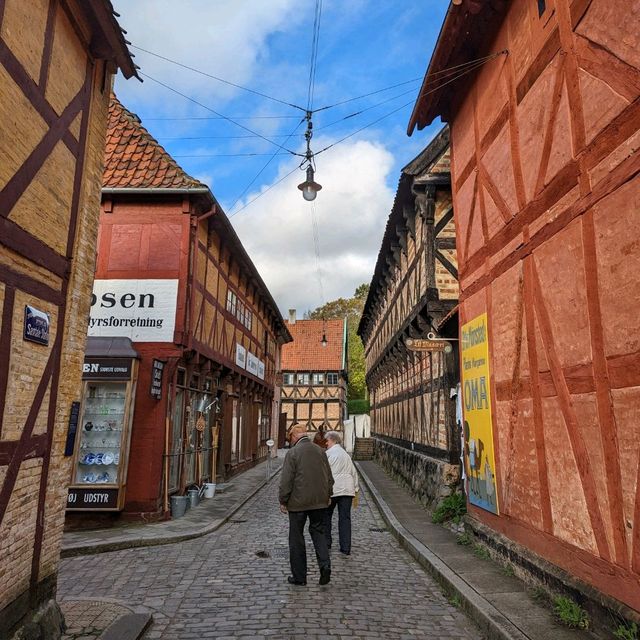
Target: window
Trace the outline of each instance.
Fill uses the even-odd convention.
[[[546,0],[537,0],[537,4],[539,17],[541,17],[544,13],[546,9]]]
[[[322,373],[313,373],[312,380],[313,378],[313,385],[323,385],[324,383],[324,374]]]
[[[309,374],[307,373],[298,373],[296,376],[296,384],[299,385],[309,385],[309,379],[310,381]]]
[[[336,373],[328,373],[327,376],[327,384],[332,385],[337,385],[338,383],[338,374]]]
[[[283,373],[283,384],[286,385],[293,385],[294,379],[293,374],[289,373],[285,373],[284,375]]]
[[[230,290],[228,290],[227,295],[227,304],[226,308],[232,315],[236,315],[236,310],[237,296]]]

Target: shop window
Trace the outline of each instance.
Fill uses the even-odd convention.
[[[322,373],[313,373],[313,378],[312,376],[313,381],[313,385],[324,385],[324,374]]]
[[[211,392],[212,388],[212,382],[211,378],[206,378],[204,382],[204,385],[203,390],[206,392]]]
[[[338,383],[338,374],[336,373],[328,373],[327,376],[327,384],[332,385],[337,385]]]
[[[182,447],[182,438],[184,407],[184,389],[177,389],[172,414],[170,459],[169,462],[169,491],[175,491],[179,489],[180,466]],[[183,375],[185,371],[181,371]]]
[[[177,385],[180,386],[185,386],[186,373],[184,369],[178,369],[177,374]]]
[[[238,415],[238,400],[234,397],[232,404],[232,415],[231,434],[232,438],[231,443],[231,462],[238,462],[238,439],[237,435]]]
[[[309,385],[309,382],[310,378],[308,373],[298,373],[296,376],[296,384],[299,385]]]
[[[199,389],[200,384],[200,380],[199,375],[195,374],[193,374],[191,380],[190,387],[194,389]]]

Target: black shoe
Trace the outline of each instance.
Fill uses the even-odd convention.
[[[350,551],[346,551],[340,550],[340,553],[344,555],[350,555]]]
[[[307,583],[306,580],[300,581],[296,580],[293,576],[288,576],[287,580],[289,584],[300,586],[306,586]]]
[[[329,568],[323,568],[320,570],[320,574],[319,585],[325,585],[329,583],[330,581],[331,573],[331,569]]]

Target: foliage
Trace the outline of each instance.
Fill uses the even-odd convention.
[[[347,299],[341,298],[328,302],[312,311],[305,313],[306,319],[340,319],[347,318],[348,360],[348,374],[349,378],[348,391],[348,399],[361,399],[366,398],[367,394],[365,375],[364,347],[360,338],[357,334],[357,330],[368,293],[369,284],[361,284],[356,289],[353,297]]]
[[[462,601],[459,595],[458,594],[448,595],[447,598],[449,604],[456,608],[461,609],[462,607]]]
[[[465,497],[461,494],[453,494],[443,499],[436,509],[433,511],[432,520],[435,523],[442,523],[454,519],[458,519],[466,513],[466,502]]]
[[[511,577],[515,575],[515,572],[513,568],[510,564],[506,564],[501,567],[501,572],[506,576],[507,576]]]
[[[626,623],[626,622],[619,625],[613,633],[614,637],[615,637],[621,640],[640,640],[640,631],[636,623]]]
[[[365,398],[352,398],[347,401],[349,415],[358,414],[368,414],[370,410],[369,400]]]
[[[467,532],[459,533],[456,539],[457,544],[464,546],[471,546],[473,543],[473,539],[471,535]]]
[[[486,560],[490,559],[490,555],[487,549],[483,546],[479,544],[475,544],[473,548],[473,552],[476,557],[481,559]]]
[[[563,596],[559,596],[554,599],[554,614],[559,621],[570,628],[589,629],[589,619],[586,611],[575,602],[569,598]]]
[[[533,599],[539,602],[543,602],[547,600],[549,596],[547,592],[544,588],[540,586],[535,586],[531,591],[531,595]]]

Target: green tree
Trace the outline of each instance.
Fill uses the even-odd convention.
[[[348,356],[348,370],[349,374],[348,395],[349,399],[366,398],[367,393],[365,377],[365,367],[364,348],[361,340],[357,333],[357,329],[368,293],[369,285],[365,283],[358,286],[351,298],[338,298],[304,314],[309,319],[339,319],[347,317]]]

